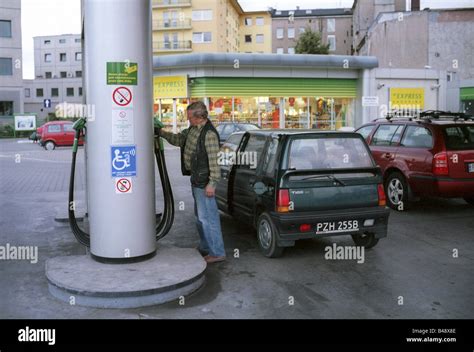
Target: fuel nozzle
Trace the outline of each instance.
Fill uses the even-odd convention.
[[[164,150],[164,148],[162,138],[160,138],[160,131],[164,126],[164,125],[159,119],[155,118],[154,119],[154,127],[155,143],[156,145],[156,140],[158,139],[159,150]]]
[[[73,123],[73,129],[76,131],[75,136],[73,147],[73,152],[77,152],[79,139],[80,137],[81,131],[85,128],[87,121],[88,120],[84,117],[81,117]]]

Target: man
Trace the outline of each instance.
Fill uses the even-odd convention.
[[[194,102],[187,107],[187,117],[190,123],[190,127],[177,134],[170,133],[160,129],[159,135],[164,138],[171,144],[181,148],[181,168],[183,175],[191,175],[192,194],[195,202],[194,209],[197,227],[200,238],[199,250],[208,264],[225,260],[225,252],[217,204],[215,198],[215,189],[220,176],[220,168],[218,164],[219,140],[218,134],[208,117],[207,107],[201,102]]]

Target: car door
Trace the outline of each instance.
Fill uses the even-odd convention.
[[[254,213],[253,215],[255,200],[256,196],[253,187],[257,180],[257,176],[260,171],[262,164],[261,159],[267,143],[267,139],[266,135],[250,134],[245,136],[242,144],[243,148],[239,149],[237,156],[236,164],[233,168],[232,180],[232,213],[235,217],[240,219],[249,224],[252,224]]]
[[[62,145],[63,135],[63,133],[61,125],[56,123],[54,123],[47,126],[47,135],[46,139],[48,140],[52,140],[56,145]]]
[[[73,145],[74,140],[75,136],[75,132],[73,128],[73,124],[70,124],[66,123],[64,124],[63,125],[63,137],[64,137],[63,141],[63,145]]]
[[[389,123],[391,124],[380,124],[370,140],[370,149],[377,164],[381,168],[383,173],[384,173],[388,166],[395,160],[398,146],[404,128],[404,124]]]

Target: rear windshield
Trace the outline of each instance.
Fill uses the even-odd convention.
[[[446,145],[447,150],[469,150],[474,149],[474,125],[458,125],[456,126],[448,126],[444,128],[444,130]]]
[[[289,151],[288,158],[288,169],[305,170],[317,169],[322,170],[349,168],[356,168],[373,167],[374,165],[368,149],[362,139],[358,137],[318,137],[313,138],[301,138],[292,140]]]

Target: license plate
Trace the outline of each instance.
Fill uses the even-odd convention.
[[[466,164],[468,165],[468,172],[470,173],[474,173],[474,163],[470,163]]]
[[[321,222],[316,224],[316,234],[320,234],[337,233],[357,231],[359,228],[359,224],[358,220],[348,220],[344,221]]]

